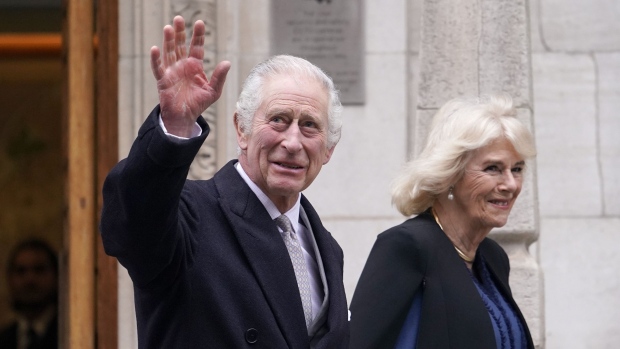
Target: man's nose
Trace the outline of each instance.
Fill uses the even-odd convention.
[[[298,123],[292,122],[289,126],[284,133],[284,139],[282,142],[282,146],[286,148],[288,152],[292,153],[300,151],[302,149],[301,140],[302,135]]]

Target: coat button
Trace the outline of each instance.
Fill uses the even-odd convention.
[[[251,344],[256,343],[258,339],[258,330],[254,329],[255,328],[251,328],[247,330],[245,336],[246,341]]]

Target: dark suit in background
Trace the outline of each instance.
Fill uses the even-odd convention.
[[[52,321],[48,325],[43,335],[36,339],[36,343],[28,347],[28,349],[58,349],[58,320],[55,316]],[[0,349],[18,349],[18,323],[14,322],[3,330],[0,334]]]

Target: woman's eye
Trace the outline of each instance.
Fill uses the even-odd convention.
[[[523,171],[523,167],[519,167],[521,166],[512,168],[511,172],[512,171],[514,173],[521,173]]]
[[[498,166],[495,165],[491,165],[485,168],[486,173],[487,172],[500,172],[500,170]]]

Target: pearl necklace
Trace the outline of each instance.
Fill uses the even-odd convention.
[[[461,259],[468,263],[473,263],[474,259],[469,257],[458,248],[457,246],[453,244],[453,246],[457,253]],[[444,232],[445,234],[445,231],[442,226],[435,212],[434,208],[431,208],[431,211],[436,222],[439,226]]]

